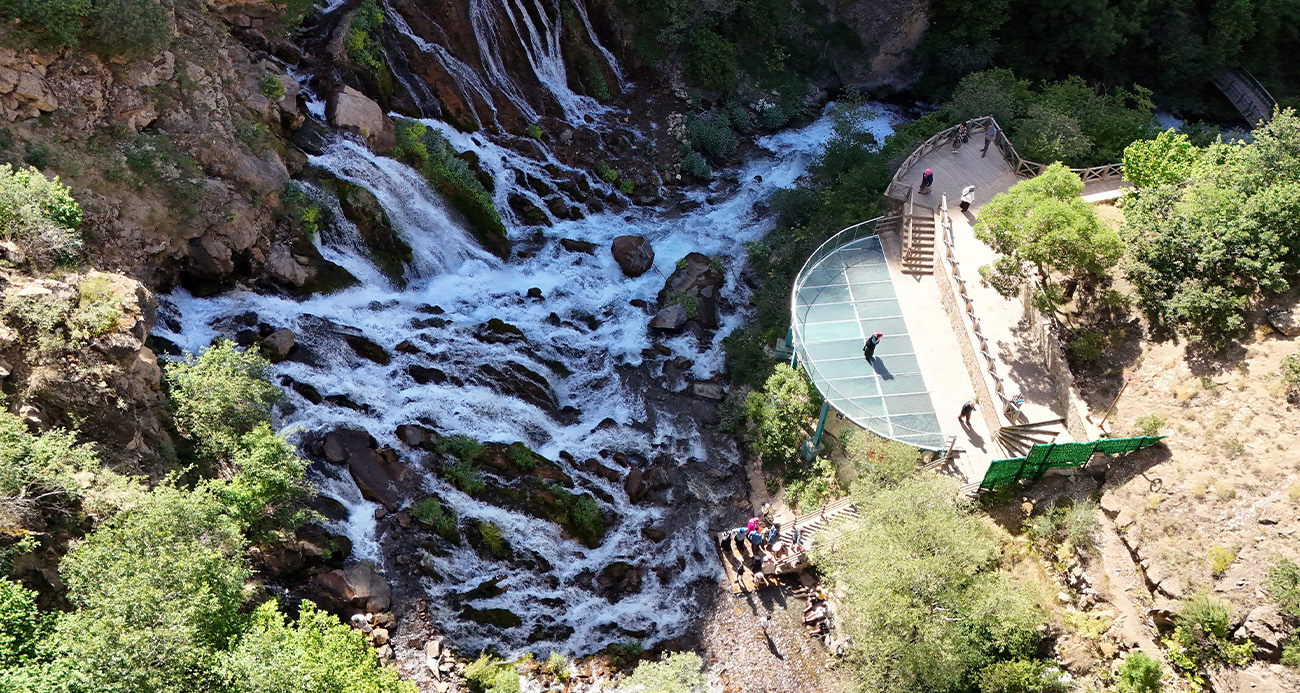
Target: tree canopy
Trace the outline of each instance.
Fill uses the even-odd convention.
[[[223,340],[196,355],[188,353],[183,361],[166,364],[165,373],[177,427],[182,434],[193,440],[202,452],[227,460],[239,449],[240,438],[268,419],[273,405],[283,397],[283,392],[269,381],[270,363],[259,354],[250,350],[237,349],[233,343]]]
[[[1066,300],[1064,293],[1055,283],[1052,274],[1059,274],[1082,281],[1095,278],[1117,264],[1125,247],[1118,234],[1099,219],[1093,207],[1079,197],[1084,185],[1079,177],[1058,163],[1048,167],[1040,176],[1017,183],[1006,193],[997,195],[982,209],[974,230],[977,237],[1001,255],[994,263],[978,269],[983,281],[1008,299],[1016,296],[1026,278],[1025,265],[1033,267],[1039,284],[1039,294],[1035,297],[1041,310],[1051,312]]]
[[[796,459],[799,446],[806,436],[806,430],[814,413],[811,387],[802,372],[784,364],[780,364],[773,375],[769,377],[762,392],[751,393],[745,402],[746,412],[755,424],[755,447],[766,462],[780,464]]]

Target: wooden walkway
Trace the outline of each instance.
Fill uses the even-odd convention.
[[[905,175],[905,181],[913,186],[914,190],[919,190],[921,179],[927,167],[933,170],[934,180],[932,191],[925,195],[916,193],[914,198],[917,205],[933,209],[937,208],[943,195],[947,195],[949,206],[955,209],[960,201],[960,192],[968,185],[976,185],[977,192],[995,182],[1004,179],[1007,184],[995,187],[1006,189],[1017,180],[1012,166],[1004,157],[996,145],[990,146],[987,155],[982,157],[980,153],[984,143],[982,129],[971,133],[970,141],[964,144],[954,154],[950,144],[934,150],[917,161]]]
[[[793,547],[796,528],[800,535],[800,545],[803,549],[777,561],[775,576],[794,572],[807,564],[807,551],[813,546],[815,535],[833,521],[857,516],[857,510],[851,499],[846,497],[826,504],[816,511],[797,517],[793,522],[783,523],[779,540]],[[737,549],[733,541],[714,542],[725,574],[725,585],[735,594],[754,591],[760,588],[755,583],[751,572],[745,568],[746,562],[752,560],[753,554],[746,541],[743,549]]]
[[[1261,123],[1269,121],[1278,105],[1269,92],[1246,70],[1238,67],[1226,70],[1212,81],[1248,122],[1252,128]]]

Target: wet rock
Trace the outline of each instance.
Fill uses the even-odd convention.
[[[545,200],[548,209],[553,217],[557,219],[569,219],[573,217],[570,209],[565,200],[557,196]]]
[[[691,392],[693,396],[719,401],[725,399],[726,395],[725,389],[721,384],[701,381],[693,383],[691,387]]]
[[[373,438],[366,431],[357,429],[337,429],[325,435],[323,443],[323,456],[329,463],[340,464],[346,461],[351,456],[374,448],[376,444]]]
[[[311,277],[310,263],[306,258],[293,254],[288,246],[281,244],[273,244],[267,253],[265,267],[268,275],[277,282],[295,287],[303,287]],[[234,263],[230,259],[230,252],[227,248],[224,253],[213,252],[216,245],[206,245],[200,244],[200,248],[205,251],[207,257],[214,259],[219,267],[229,266],[228,270],[208,273],[220,275],[228,274],[234,270]]]
[[[322,564],[341,566],[351,554],[352,548],[351,540],[346,536],[329,532],[325,527],[312,523],[299,528],[295,533],[299,547],[302,552],[308,567],[312,567]]]
[[[531,299],[538,300],[543,300],[544,296],[542,291],[540,287],[532,287],[527,290],[526,296]]]
[[[480,342],[492,344],[503,343],[510,343],[524,340],[524,333],[517,327],[496,318],[492,319],[478,326],[474,333],[474,338]]]
[[[327,519],[334,521],[342,521],[347,519],[349,515],[347,508],[339,501],[328,496],[317,495],[309,501],[308,506],[313,510],[319,513]]]
[[[518,194],[511,194],[507,199],[509,206],[525,225],[541,226],[540,225],[550,226],[552,222],[548,215],[528,198]]]
[[[642,528],[641,533],[644,538],[657,543],[662,541],[666,538],[666,534],[662,529],[648,528]]]
[[[448,379],[444,371],[436,368],[432,368],[415,365],[407,366],[406,372],[413,380],[422,385],[431,383],[438,384],[445,383]]]
[[[262,340],[262,351],[273,364],[285,360],[294,346],[295,340],[293,332],[287,329],[281,329],[273,332]]]
[[[673,304],[659,310],[652,319],[649,324],[650,329],[671,334],[680,333],[685,327],[689,319],[685,307],[680,304]]]
[[[645,237],[637,235],[626,235],[614,239],[611,245],[611,253],[625,275],[632,278],[639,277],[652,267],[655,255],[652,245]]]
[[[389,641],[389,631],[384,628],[374,628],[370,634],[370,641],[376,646],[386,646]]]
[[[460,613],[461,617],[479,624],[506,628],[522,626],[522,619],[517,615],[506,609],[479,609],[469,606],[465,606]]]
[[[589,458],[582,463],[583,469],[589,473],[604,478],[609,481],[616,482],[621,478],[621,474],[616,470],[612,469],[601,464],[595,459]]]
[[[344,335],[343,338],[352,351],[362,358],[366,359],[380,365],[390,365],[391,357],[384,348],[363,336],[357,335]]]
[[[309,384],[296,381],[293,381],[288,384],[292,390],[314,405],[318,405],[322,403],[324,399],[317,389],[313,386]]]
[[[436,432],[423,426],[408,424],[398,426],[395,433],[399,440],[410,447],[429,451],[436,450],[440,437]]]
[[[344,611],[352,609],[361,609],[372,612],[383,611],[389,608],[391,601],[391,591],[386,580],[368,563],[359,563],[344,569],[336,569],[314,576],[306,588],[311,594],[320,598],[320,602],[329,609],[336,611]]]
[[[1234,634],[1234,638],[1241,640],[1250,640],[1255,649],[1255,656],[1260,659],[1276,662],[1281,656],[1283,643],[1287,638],[1287,631],[1285,619],[1275,604],[1266,604],[1252,609],[1247,615],[1243,623]]]
[[[330,94],[326,106],[326,116],[329,122],[338,127],[360,134],[377,154],[391,151],[395,143],[395,126],[377,103],[352,87],[345,86]]]
[[[624,490],[630,500],[635,503],[639,501],[645,494],[648,490],[644,483],[643,474],[640,469],[633,467],[624,479]]]
[[[642,572],[640,568],[623,561],[617,561],[606,566],[595,578],[595,584],[598,590],[604,593],[608,601],[612,603],[616,602],[628,595],[640,592],[642,585]]]
[[[420,355],[424,353],[421,350],[409,340],[404,340],[395,345],[394,350],[400,353],[411,355]]]
[[[594,255],[595,245],[596,244],[586,241],[565,238],[560,240],[560,245],[567,251],[575,253],[584,253],[590,255]]]
[[[507,363],[501,368],[486,364],[480,366],[477,371],[482,382],[500,393],[518,398],[553,414],[558,413],[558,403],[548,381],[541,375],[518,363]]]
[[[694,304],[694,318],[706,329],[714,329],[718,328],[717,309],[717,296],[725,281],[725,276],[716,261],[700,253],[692,252],[678,263],[678,268],[669,277],[657,297],[658,304],[661,308],[673,304],[680,304],[682,297]]]

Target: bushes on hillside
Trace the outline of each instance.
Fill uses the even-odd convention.
[[[1186,676],[1197,682],[1209,668],[1220,665],[1239,666],[1249,660],[1254,647],[1248,642],[1236,643],[1231,639],[1232,613],[1230,605],[1220,599],[1201,593],[1183,602],[1175,620],[1173,634],[1163,639],[1171,663]]]
[[[382,10],[374,0],[365,0],[351,18],[349,27],[344,39],[344,47],[350,60],[358,67],[379,71],[385,67],[378,34],[384,22]]]
[[[656,662],[640,662],[632,673],[620,681],[612,693],[704,693],[707,689],[707,681],[702,671],[703,663],[699,656],[692,652],[678,652],[669,655]]]
[[[18,28],[37,44],[55,48],[75,46],[83,38],[97,50],[106,54],[131,58],[148,58],[165,49],[171,41],[170,10],[159,0],[0,0],[0,16],[16,19]]]
[[[82,242],[79,229],[82,218],[80,207],[57,177],[49,180],[35,168],[15,169],[7,164],[0,164],[0,240],[14,243],[33,265],[45,269],[59,263],[74,263],[80,253]]]
[[[746,412],[753,424],[754,448],[762,457],[765,463],[784,464],[797,458],[799,446],[807,436],[815,411],[811,387],[802,372],[784,364],[780,364],[773,375],[768,378],[762,392],[751,393],[745,403]]]
[[[82,483],[78,479],[79,474],[98,470],[99,459],[92,445],[76,443],[76,434],[59,428],[50,429],[39,435],[33,434],[20,418],[7,412],[0,412],[0,527],[11,527],[40,500],[54,494],[79,499],[83,493]]]
[[[270,363],[254,350],[237,349],[233,343],[223,340],[198,354],[187,354],[185,360],[167,364],[165,371],[166,380],[178,430],[193,441],[202,453],[227,460],[241,449],[240,438],[268,419],[272,406],[283,397],[283,392],[269,381]]]
[[[1286,290],[1300,270],[1300,118],[1287,108],[1252,133],[1254,140],[1246,144],[1217,143],[1198,153],[1193,164],[1185,140],[1172,136],[1128,150],[1125,168],[1149,184],[1121,201],[1126,220],[1122,231],[1130,249],[1124,271],[1135,286],[1139,305],[1155,323],[1197,339],[1221,340],[1241,333],[1249,305],[1257,298]]]

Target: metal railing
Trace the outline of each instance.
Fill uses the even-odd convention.
[[[1252,127],[1262,121],[1268,121],[1278,106],[1276,101],[1262,84],[1248,71],[1238,67],[1226,70],[1212,81],[1216,87],[1220,89]]]
[[[909,201],[913,186],[905,182],[913,166],[922,158],[952,140],[960,125],[954,125],[936,134],[917,147],[912,153],[898,168],[884,194],[896,200]],[[993,116],[982,116],[966,121],[968,131],[985,130],[990,124],[998,128],[994,143],[1017,176],[1033,177],[1041,174],[1049,165],[1028,160],[1020,156],[1000,125]],[[1113,163],[1085,168],[1070,168],[1069,170],[1079,176],[1084,183],[1114,180],[1122,177],[1122,163]]]
[[[899,215],[884,215],[851,226],[841,230],[821,244],[808,259],[796,276],[791,296],[792,344],[795,359],[803,365],[809,378],[817,389],[822,392],[822,383],[833,378],[822,372],[815,361],[808,356],[804,333],[806,321],[799,313],[799,296],[807,277],[824,260],[846,246],[864,239],[878,236],[877,229],[880,224],[895,221]],[[888,438],[895,439],[904,436],[925,436],[928,440],[925,444],[913,441],[908,443],[923,449],[942,449],[944,442],[941,434],[935,431],[922,431],[895,422],[888,417],[865,414],[861,417],[839,412],[858,425]],[[931,445],[930,438],[935,439]]]

